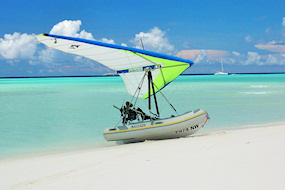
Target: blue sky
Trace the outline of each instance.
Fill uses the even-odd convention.
[[[173,55],[194,61],[194,66],[186,73],[213,73],[220,70],[220,61],[222,57],[226,72],[285,72],[285,1],[276,0],[272,1],[259,0],[235,1],[204,0],[196,1],[187,0],[167,1],[131,1],[127,0],[123,1],[106,0],[102,1],[76,1],[72,0],[66,1],[51,0],[47,1],[33,0],[27,1],[3,0],[0,7],[0,77],[15,76],[74,75],[89,75],[106,73],[111,71],[96,62],[75,56],[51,50],[36,41],[33,35],[52,32],[57,34],[77,36],[132,47],[141,48],[138,39],[143,38],[145,49],[157,52]]]

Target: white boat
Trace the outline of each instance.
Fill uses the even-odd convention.
[[[219,71],[214,74],[215,75],[228,75],[228,73],[224,72],[223,61],[222,57],[221,59],[221,63],[222,71]]]
[[[126,125],[122,125],[117,127],[106,128],[103,134],[105,139],[109,141],[118,141],[123,143],[138,142],[149,140],[157,140],[184,137],[191,135],[198,131],[198,130],[204,126],[209,118],[207,112],[203,110],[199,109],[197,110],[188,112],[184,114],[167,118],[154,120],[150,121],[141,122],[137,122]]]
[[[114,127],[106,128],[103,133],[104,137],[107,141],[116,141],[125,143],[142,141],[147,140],[156,140],[160,139],[184,137],[193,134],[206,124],[209,117],[206,111],[199,109],[187,112],[181,115],[177,113],[176,109],[165,97],[161,90],[170,83],[189,67],[194,64],[192,61],[148,51],[90,40],[50,34],[41,34],[36,36],[39,42],[46,44],[49,47],[65,52],[82,56],[96,61],[106,66],[115,71],[114,74],[121,76],[125,84],[128,93],[134,97],[121,108],[115,107],[121,111],[121,124]],[[156,93],[161,93],[163,98],[167,101],[177,114],[176,116],[173,115],[167,118],[160,118],[160,114],[157,102]],[[144,99],[148,101],[148,114],[144,113],[141,109],[135,107],[137,102],[138,98]],[[156,114],[151,109],[152,97],[155,104]],[[134,105],[132,108],[132,101]]]

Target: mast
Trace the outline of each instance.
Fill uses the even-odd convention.
[[[221,60],[222,72],[224,72],[223,61],[222,57]]]
[[[149,102],[148,100],[149,104],[149,110],[151,110],[151,95],[150,97],[151,91],[151,82],[150,77],[151,73],[152,72],[148,71],[148,88]]]
[[[152,80],[152,76],[151,71],[148,71],[148,84],[149,100],[149,110],[151,110],[151,97],[150,92],[151,94],[151,88],[153,93],[154,99],[155,104],[158,117],[159,117],[160,114],[159,113],[158,105],[157,102],[156,95],[153,82]]]
[[[142,39],[140,39],[142,46],[143,50],[145,50],[144,47]]]

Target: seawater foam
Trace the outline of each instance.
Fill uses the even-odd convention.
[[[266,92],[262,91],[264,92],[243,92],[246,94],[250,94],[259,95],[268,94],[272,92]]]
[[[267,88],[269,86],[267,85],[251,85],[251,88]]]

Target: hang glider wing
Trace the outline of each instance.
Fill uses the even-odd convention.
[[[36,36],[38,41],[50,47],[64,52],[82,56],[96,61],[116,71],[122,78],[129,94],[137,96],[141,98],[149,98],[147,80],[145,76],[145,70],[151,70],[155,89],[155,93],[163,88],[181,74],[184,70],[193,65],[192,61],[187,60],[171,56],[138,49],[122,46],[84,39],[48,34],[41,34]],[[142,84],[139,91],[136,89]],[[150,95],[154,93],[152,91]]]

